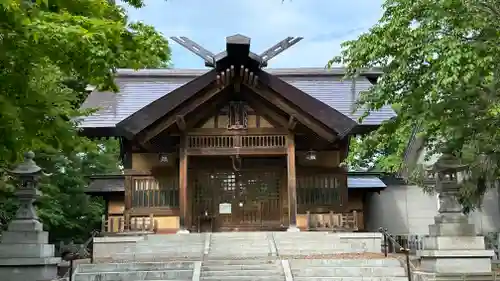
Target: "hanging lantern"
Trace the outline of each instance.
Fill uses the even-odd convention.
[[[317,156],[315,151],[313,150],[309,150],[306,154],[305,158],[307,159],[305,160],[312,161],[313,161],[317,159]]]
[[[169,161],[168,154],[165,154],[163,153],[159,155],[159,161],[162,163],[168,163]]]

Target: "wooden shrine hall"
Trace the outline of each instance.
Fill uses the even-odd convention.
[[[151,231],[164,233],[209,231],[308,230],[327,228],[352,231],[364,229],[364,200],[366,193],[381,191],[385,186],[378,176],[370,173],[350,173],[339,164],[347,157],[350,138],[373,130],[395,114],[390,108],[382,108],[359,123],[358,118],[362,113],[351,113],[358,93],[368,89],[381,73],[373,70],[363,72],[356,82],[341,79],[345,73],[342,68],[328,70],[309,68],[285,69],[266,69],[267,62],[302,39],[289,37],[259,55],[250,50],[250,38],[240,35],[226,37],[226,49],[218,54],[214,54],[185,37],[171,38],[203,59],[207,69],[118,70],[116,76],[119,93],[92,91],[82,108],[99,108],[94,114],[81,118],[82,134],[92,138],[115,137],[119,139],[124,171],[121,175],[93,175],[87,192],[92,195],[103,196],[107,202],[103,230],[109,233],[121,233],[129,231]]]

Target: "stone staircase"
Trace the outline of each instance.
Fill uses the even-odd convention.
[[[74,281],[165,281],[169,280],[244,281],[258,280],[311,281],[407,281],[404,268],[398,259],[384,258],[380,252],[381,234],[359,233],[346,233],[340,234],[313,232],[305,233],[267,232],[239,232],[237,233],[201,233],[177,235],[150,235],[133,242],[128,242],[122,246],[117,243],[116,239],[110,239],[107,245],[96,245],[102,251],[96,260],[96,264],[85,264],[78,267],[74,275]]]
[[[283,281],[285,280],[285,276],[280,260],[252,259],[241,259],[239,260],[211,260],[203,262],[199,281],[200,280],[211,281],[250,281],[256,280]]]
[[[300,232],[296,233],[276,232],[273,235],[274,244],[278,255],[282,257],[286,257],[290,256],[294,257],[298,256],[325,255],[352,253],[359,253],[372,252],[376,251],[380,252],[380,245],[369,245],[374,240],[366,239],[353,239],[349,237],[353,235],[348,234],[325,232]]]
[[[192,262],[185,261],[181,262],[158,262],[85,264],[79,265],[73,276],[73,281],[137,281],[141,280],[154,281],[185,281],[189,280],[196,281],[262,281],[266,280],[273,281],[407,281],[406,273],[399,260],[389,258],[385,259],[293,259],[289,260],[265,259],[255,259],[211,260]]]
[[[404,268],[399,260],[390,258],[383,259],[313,259],[289,260],[290,270],[294,281],[383,281],[407,281],[407,276]]]
[[[270,247],[270,237],[271,233],[261,232],[242,232],[238,233],[226,233],[208,234],[209,243],[207,243],[206,252],[206,259],[228,259],[233,257],[244,258],[259,258],[272,256],[272,250]]]
[[[73,275],[73,281],[132,281],[147,280],[176,281],[193,280],[193,276],[195,273],[196,262],[148,262],[146,263],[111,263],[89,264],[83,264],[78,266]]]
[[[145,240],[139,241],[132,245],[123,248],[123,250],[114,254],[116,260],[121,262],[130,261],[142,261],[149,262],[154,261],[177,260],[199,260],[203,255],[203,251],[205,243],[205,234],[197,234],[181,235],[148,235]]]

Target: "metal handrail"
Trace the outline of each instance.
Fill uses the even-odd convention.
[[[383,235],[384,241],[384,256],[387,257],[388,255],[388,243],[387,245],[388,239],[395,246],[399,247],[401,252],[403,252],[405,255],[407,271],[407,277],[408,281],[412,281],[412,266],[410,260],[410,249],[404,247],[399,244],[390,233],[389,233],[387,228],[380,227],[379,230]]]
[[[93,254],[92,250],[89,254],[88,247],[93,241],[95,237],[100,235],[100,231],[94,229],[91,233],[91,237],[83,244],[81,246],[76,252],[72,252],[70,251],[63,254],[63,259],[69,261],[70,265],[68,270],[63,277],[64,278],[68,278],[69,281],[72,281],[73,277],[74,265],[74,260],[81,258],[85,258],[90,255],[91,263],[93,263]]]

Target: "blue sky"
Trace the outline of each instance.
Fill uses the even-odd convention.
[[[383,0],[285,0],[282,4],[280,0],[146,0],[146,7],[141,9],[128,8],[130,20],[137,21],[142,21],[153,26],[167,37],[174,36],[185,36],[198,43],[213,53],[217,53],[225,49],[225,37],[238,33],[251,37],[251,50],[258,54],[288,36],[303,36],[303,40],[270,61],[269,67],[323,67],[331,57],[339,54],[341,42],[355,38],[378,21],[382,12],[381,7]],[[203,60],[174,42],[170,40],[171,44],[174,68],[203,68]]]

